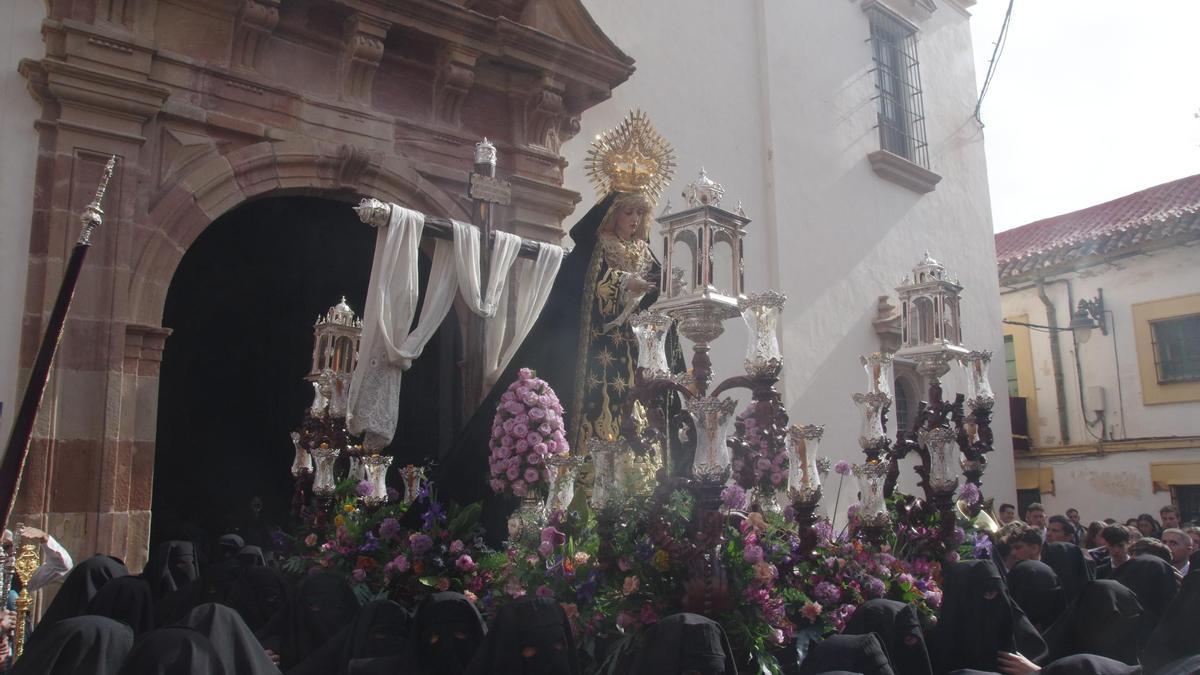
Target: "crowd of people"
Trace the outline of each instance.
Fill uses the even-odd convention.
[[[385,598],[359,598],[342,576],[322,572],[291,580],[264,550],[231,533],[218,538],[210,556],[193,541],[173,540],[157,545],[143,571],[135,576],[116,558],[97,555],[71,567],[70,556],[44,532],[22,532],[54,551],[38,583],[64,576],[62,585],[29,637],[22,657],[11,664],[11,675],[175,675],[291,675],[515,673],[558,675],[605,673],[732,675],[743,671],[720,623],[696,614],[671,614],[643,631],[609,642],[600,656],[580,650],[565,610],[551,598],[525,597],[503,604],[488,626],[470,599],[455,592],[432,592],[407,606]],[[1190,571],[1199,556],[1198,528],[1181,526],[1173,506],[1162,509],[1161,522],[1143,514],[1133,526],[1110,522],[1083,526],[1075,510],[1049,517],[1038,503],[1027,508],[1022,522],[1007,503],[998,512],[1003,524],[995,534],[991,560],[972,560],[943,565],[942,601],[936,617],[921,617],[914,606],[888,599],[872,599],[858,606],[842,633],[798,645],[792,658],[782,658],[786,674],[859,673],[866,675],[1001,674],[1180,675],[1200,673],[1200,570]],[[12,612],[5,612],[5,629],[12,631]]]

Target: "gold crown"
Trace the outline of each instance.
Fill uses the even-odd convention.
[[[628,192],[642,192],[655,200],[670,182],[675,165],[673,148],[654,128],[643,111],[635,110],[617,127],[597,136],[591,145],[586,162],[587,171],[601,196],[613,191]]]

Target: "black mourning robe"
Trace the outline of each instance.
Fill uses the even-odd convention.
[[[640,640],[640,644],[631,673],[638,675],[653,675],[659,673],[675,673],[695,671],[709,675],[736,675],[738,671],[732,649],[727,636],[721,625],[709,618],[697,614],[681,613],[665,617],[645,630]]]
[[[580,660],[568,618],[557,601],[547,598],[525,596],[507,603],[501,607],[466,671],[467,675],[581,675]]]
[[[497,404],[521,368],[530,368],[553,389],[563,405],[568,440],[573,455],[586,451],[578,446],[587,434],[583,418],[600,415],[597,410],[610,400],[609,410],[616,407],[617,387],[608,387],[617,377],[631,383],[636,364],[637,343],[627,323],[606,332],[602,327],[620,311],[601,311],[600,306],[614,310],[606,301],[614,291],[613,278],[601,250],[599,229],[618,196],[613,192],[599,202],[569,231],[575,246],[563,261],[544,308],[522,344],[485,399],[480,404],[433,475],[442,494],[461,504],[484,500],[484,525],[494,543],[506,536],[505,521],[513,506],[490,491],[488,468],[489,442]],[[666,345],[673,369],[681,371],[685,365],[673,330]],[[645,279],[657,287],[660,267],[655,259]],[[657,298],[657,291],[652,289],[640,300],[640,310],[650,306]],[[682,469],[690,469],[690,459],[677,462]],[[672,415],[679,408],[673,399],[669,403]],[[580,413],[591,408],[591,415]]]
[[[846,624],[843,634],[858,635],[874,633],[888,652],[890,660],[897,672],[906,675],[932,675],[932,666],[919,616],[914,605],[886,599],[872,599],[859,606]]]
[[[1009,572],[1006,581],[1013,598],[1037,629],[1044,633],[1067,607],[1066,594],[1060,583],[1058,576],[1050,566],[1034,559],[1018,562]]]
[[[155,628],[155,613],[153,597],[149,584],[141,578],[132,576],[124,576],[110,580],[95,596],[86,608],[86,614],[102,616],[116,620],[130,627],[133,631],[135,636],[139,636]]]
[[[945,576],[943,602],[939,612],[939,621],[933,644],[935,672],[944,672],[967,668],[988,671],[997,671],[997,652],[1020,652],[1031,661],[1038,662],[1046,656],[1047,649],[1045,641],[1012,598],[996,567],[991,561],[974,560],[956,563],[944,569]]]
[[[855,672],[864,675],[895,675],[895,671],[879,638],[873,632],[863,635],[833,635],[813,645],[801,665],[800,675],[818,675],[835,671]]]
[[[128,571],[123,563],[109,556],[97,555],[78,563],[69,573],[29,639],[29,645],[40,639],[42,633],[58,621],[84,614],[89,604],[99,591],[112,579],[128,575]]]
[[[129,627],[115,620],[100,616],[85,615],[62,619],[47,627],[42,639],[35,643],[29,643],[22,657],[18,659],[11,670],[9,675],[73,675],[83,673],[91,675],[116,675],[134,643],[134,635]]]
[[[1077,654],[1095,654],[1133,665],[1138,663],[1138,653],[1143,634],[1142,623],[1143,610],[1134,592],[1117,582],[1110,580],[1095,580],[1086,585],[1076,600],[1044,634],[1050,649],[1049,659],[1056,659]]]
[[[1200,657],[1200,570],[1190,571],[1183,581],[1180,591],[1167,608],[1150,637],[1142,654],[1142,661],[1148,672],[1155,673],[1166,671],[1183,660]],[[1200,664],[1195,664],[1197,668],[1200,672]]]
[[[195,630],[180,626],[155,629],[139,639],[129,653],[118,675],[237,675],[226,671],[216,650],[207,637]]]
[[[205,603],[194,608],[180,621],[181,625],[201,633],[209,640],[226,674],[247,675],[279,675],[280,671],[267,656],[262,646],[235,610],[226,606],[214,603]]]

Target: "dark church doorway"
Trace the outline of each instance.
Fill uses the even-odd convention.
[[[276,525],[287,531],[293,483],[289,471],[294,452],[289,435],[299,424],[312,398],[311,386],[303,380],[311,365],[313,321],[343,297],[362,316],[377,231],[361,223],[345,202],[309,197],[276,197],[247,202],[213,222],[187,250],[174,274],[164,308],[163,325],[173,330],[167,341],[161,368],[153,498],[152,543],[178,537],[206,543],[226,532],[239,531],[249,542],[268,546],[267,535]],[[406,464],[423,464],[447,447],[461,423],[460,332],[453,310],[403,380],[399,428],[394,444],[384,452],[396,456],[392,471]],[[422,289],[428,276],[429,258],[421,256]]]

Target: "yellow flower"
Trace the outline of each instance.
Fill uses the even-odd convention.
[[[354,505],[349,503],[348,503],[344,505],[343,509],[347,514],[352,513],[356,510]]]
[[[664,572],[668,570],[670,566],[670,558],[668,552],[660,548],[654,555],[652,561],[652,565],[657,569]]]
[[[341,515],[337,515],[334,520],[334,524],[338,527],[341,527],[345,525],[345,518]]]

